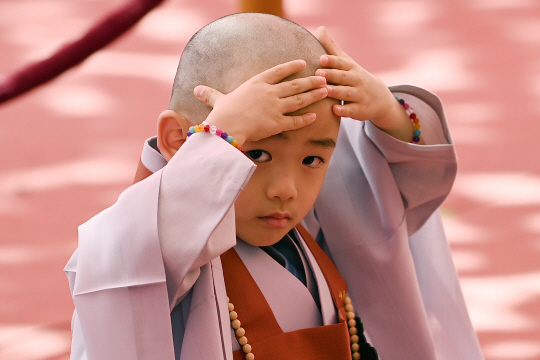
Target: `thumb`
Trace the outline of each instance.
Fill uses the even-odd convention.
[[[223,94],[217,90],[214,89],[210,87],[202,85],[198,85],[198,86],[194,88],[194,94],[197,98],[200,101],[206,105],[213,108],[217,99],[218,99],[223,96]]]

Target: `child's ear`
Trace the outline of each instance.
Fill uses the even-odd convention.
[[[158,129],[157,144],[160,151],[167,161],[169,161],[185,141],[187,137],[187,133],[191,124],[188,119],[171,110],[165,110],[158,116]]]

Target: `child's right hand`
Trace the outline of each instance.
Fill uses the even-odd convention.
[[[294,130],[305,126],[315,121],[316,117],[315,113],[308,113],[301,115],[287,115],[325,98],[328,93],[326,86],[326,78],[319,76],[313,76],[280,82],[287,77],[303,70],[307,66],[304,60],[295,60],[271,68],[251,78],[230,93],[225,95],[214,89],[203,85],[197,86],[194,90],[194,94],[199,100],[213,109],[205,121],[228,133],[241,145],[248,141],[255,141],[286,131]]]

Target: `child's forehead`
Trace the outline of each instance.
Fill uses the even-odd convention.
[[[337,139],[327,132],[312,131],[310,132],[300,130],[283,132],[269,137],[260,141],[274,142],[278,144],[294,143],[300,147],[305,148],[319,147],[322,149],[331,149],[335,147]]]

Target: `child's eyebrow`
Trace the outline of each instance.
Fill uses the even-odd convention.
[[[308,145],[313,145],[326,148],[333,148],[337,145],[336,144],[334,140],[330,138],[324,138],[320,139],[308,139],[305,144]],[[281,132],[283,133],[279,133],[272,136],[270,137],[275,137],[275,138],[287,140],[289,138],[288,137],[285,133]]]
[[[336,144],[334,140],[329,138],[324,138],[326,139],[310,139],[305,143],[312,145],[328,148],[333,148],[337,145]]]

